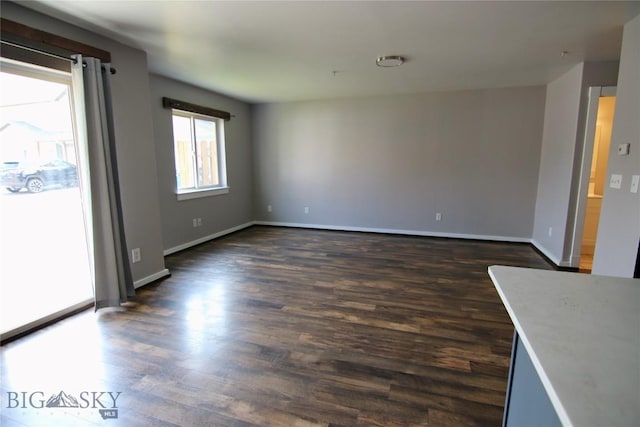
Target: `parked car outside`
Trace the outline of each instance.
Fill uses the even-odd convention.
[[[73,187],[78,186],[77,167],[71,163],[61,160],[54,160],[39,164],[29,164],[21,162],[3,162],[0,174],[0,185],[5,187],[9,191],[13,193],[20,192],[23,188],[32,193],[39,193],[45,189],[59,187]]]

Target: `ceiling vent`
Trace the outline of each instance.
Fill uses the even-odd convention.
[[[401,65],[407,60],[403,56],[395,55],[389,55],[385,56],[379,56],[376,60],[376,65],[380,67],[396,67]]]

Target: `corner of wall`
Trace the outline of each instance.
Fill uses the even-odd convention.
[[[631,176],[640,175],[640,94],[640,31],[640,14],[626,24],[624,28],[616,105],[607,176],[607,180],[613,173],[622,175],[622,185],[620,189],[605,187],[592,272],[594,274],[624,277],[633,277],[640,237],[640,193],[631,193]],[[621,156],[617,152],[617,146],[622,143],[630,143],[630,154]]]
[[[568,220],[572,183],[573,169],[579,119],[581,92],[583,77],[584,63],[580,63],[547,85],[542,142],[532,241],[549,258],[559,265],[570,263],[565,257],[565,241],[569,229]]]

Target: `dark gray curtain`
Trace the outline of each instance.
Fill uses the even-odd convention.
[[[92,266],[95,301],[95,309],[118,306],[135,295],[132,276],[125,237],[120,191],[119,187],[110,93],[110,83],[111,71],[110,64],[103,64],[100,60],[93,58],[81,58],[78,54],[73,69],[74,79],[74,97],[76,105],[79,133],[79,160],[81,175],[81,185],[85,206],[85,222],[93,255]],[[82,119],[83,114],[86,121],[83,126]]]

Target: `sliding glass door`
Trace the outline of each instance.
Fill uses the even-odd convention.
[[[72,101],[70,73],[10,60],[2,58],[0,70],[0,323],[0,333],[4,336],[92,302],[93,292],[91,282],[87,237],[84,226],[79,176]]]

